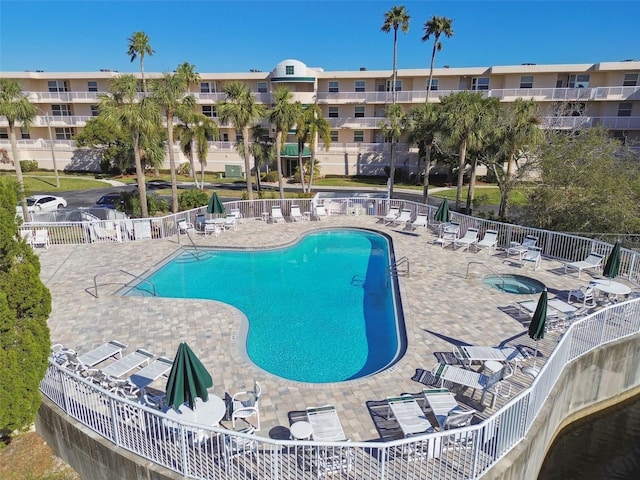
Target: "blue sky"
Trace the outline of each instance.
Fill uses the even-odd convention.
[[[452,18],[455,35],[452,39],[443,38],[443,50],[436,55],[436,67],[447,65],[454,67],[512,65],[528,62],[541,64],[590,63],[640,58],[640,1],[481,0],[397,1],[302,0],[220,1],[56,1],[0,0],[0,71],[42,70],[58,72],[73,71],[95,71],[104,68],[127,72],[139,71],[139,61],[132,63],[127,55],[127,38],[140,29],[149,36],[155,55],[145,57],[145,70],[151,72],[171,71],[185,61],[195,65],[198,72],[245,72],[251,69],[271,71],[280,60],[295,58],[312,67],[323,67],[326,71],[355,70],[363,66],[370,70],[391,70],[393,55],[393,34],[380,32],[385,12],[395,5],[404,5],[411,16],[409,32],[398,36],[398,68],[428,68],[432,43],[421,41],[424,23],[434,15]]]

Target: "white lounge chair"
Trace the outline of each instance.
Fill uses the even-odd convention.
[[[420,227],[425,228],[425,230],[428,225],[428,214],[424,213],[421,213],[417,214],[416,218],[411,224],[412,229],[414,230]]]
[[[48,248],[50,245],[50,241],[47,229],[36,229],[35,234],[33,238],[31,243],[32,247],[39,247]]]
[[[142,349],[137,349],[137,350],[126,355],[101,369],[103,373],[112,377],[119,378],[132,370],[146,364],[148,366],[150,359],[154,357],[154,354]]]
[[[527,263],[533,264],[535,272],[541,265],[542,251],[540,247],[532,246],[527,248],[527,250],[521,258],[521,263],[523,266]]]
[[[347,441],[339,418],[336,410],[334,406],[328,405],[327,406],[306,408],[307,420],[311,426],[312,430],[313,439],[318,441],[337,442]],[[348,474],[352,467],[354,461],[353,456],[350,450],[346,448],[342,449],[338,447],[319,447],[316,452],[315,458],[317,463],[317,471],[323,476],[335,474]]]
[[[558,321],[574,317],[578,313],[579,309],[572,305],[557,298],[548,299],[547,306],[547,318],[551,321],[547,323],[547,328],[552,329],[558,325]],[[538,300],[529,300],[525,301],[517,302],[520,312],[532,316],[537,308]]]
[[[235,216],[237,224],[238,223],[243,223],[243,217],[239,209],[231,209],[229,213]]]
[[[300,210],[300,209],[299,205],[291,205],[290,218],[295,222],[303,220],[303,216]]]
[[[531,235],[527,235],[522,243],[516,242],[510,242],[510,247],[506,250],[507,256],[513,255],[517,255],[521,259],[527,251],[529,247],[537,246],[538,237]]]
[[[591,252],[585,260],[580,261],[572,262],[565,264],[565,274],[570,269],[578,271],[578,279],[580,277],[582,270],[587,270],[592,269],[596,271],[602,267],[603,255]]]
[[[594,286],[591,284],[587,286],[582,286],[577,289],[569,290],[567,302],[571,303],[572,296],[577,302],[582,303],[583,307],[594,307],[596,304],[595,299]]]
[[[327,218],[328,214],[326,208],[324,204],[320,204],[315,207],[315,219],[319,221]]]
[[[475,245],[477,243],[478,233],[478,228],[469,227],[466,231],[464,236],[455,240],[453,245],[463,247],[461,250],[468,250],[471,245]]]
[[[274,205],[273,207],[272,205],[271,215],[272,223],[277,223],[280,221],[285,221],[285,219],[282,213],[281,208],[279,205]]]
[[[154,381],[160,377],[168,374],[172,367],[173,363],[171,360],[165,357],[159,357],[148,365],[139,370],[130,376],[129,380],[141,390],[142,390]]]
[[[237,218],[235,214],[234,213],[230,213],[226,215],[225,220],[223,226],[225,230],[237,230]]]
[[[491,250],[495,250],[498,242],[498,232],[495,230],[487,230],[484,235],[482,239],[475,244],[477,250],[481,248],[487,248]]]
[[[195,231],[195,228],[193,224],[189,222],[186,219],[182,219],[177,222],[177,228],[179,233],[182,234],[186,234],[190,232]]]
[[[390,224],[396,220],[400,213],[400,208],[396,206],[391,206],[388,211],[386,215],[382,218],[384,225],[386,225]]]
[[[473,362],[497,361],[502,362],[513,362],[516,364],[526,358],[522,351],[516,347],[501,347],[479,346],[454,346],[453,353],[463,366],[470,367]]]
[[[87,366],[92,367],[112,357],[122,358],[122,350],[126,348],[127,345],[117,341],[110,341],[85,353],[79,356],[78,355],[78,360]]]
[[[465,426],[470,423],[476,411],[472,409],[463,408],[456,400],[453,394],[447,389],[424,389],[423,394],[435,417],[441,430],[445,430]]]
[[[232,424],[235,429],[236,423],[236,419],[241,419],[245,420],[250,417],[256,415],[256,425],[253,426],[256,431],[260,430],[260,417],[258,404],[262,391],[258,382],[255,382],[253,390],[238,392],[232,396],[231,407]]]
[[[221,233],[222,229],[219,223],[205,223],[204,228],[203,234],[206,236],[212,235],[217,236]]]
[[[506,379],[514,374],[513,368],[506,364],[498,371],[489,375],[462,368],[440,363],[432,369],[432,373],[441,384],[445,381],[465,387],[472,388],[474,391],[478,389],[482,391],[480,402],[482,405],[487,392],[492,393],[492,400],[491,407],[495,407],[496,392],[493,388],[501,381]]]
[[[256,463],[260,463],[260,456],[258,452],[257,441],[253,438],[254,430],[252,427],[247,427],[236,431],[247,436],[231,435],[224,435],[224,455],[228,466],[234,458],[238,457],[245,458],[249,455],[253,455],[256,459]]]
[[[20,230],[20,235],[23,240],[29,245],[32,246],[33,242],[33,238],[34,238],[32,230]]]
[[[459,236],[459,223],[455,222],[450,222],[441,226],[440,231],[439,238],[435,239],[434,243],[439,244],[444,248],[448,244],[454,244]]]
[[[392,413],[400,426],[404,436],[408,437],[419,434],[434,431],[433,427],[415,399],[412,395],[403,395],[403,396],[387,398],[390,414]]]
[[[407,209],[402,209],[399,215],[389,224],[392,226],[400,225],[405,224],[405,225],[410,222],[411,222],[411,214],[412,216],[411,210]]]

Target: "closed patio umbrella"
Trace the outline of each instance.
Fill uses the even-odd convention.
[[[544,338],[547,314],[548,294],[547,290],[545,288],[540,296],[528,330],[528,333],[531,339],[535,340],[536,344],[533,366],[523,368],[522,371],[534,377],[540,372],[535,366],[538,352],[538,341]]]
[[[449,210],[448,201],[446,197],[440,205],[437,210],[434,216],[434,221],[445,222],[449,222],[450,218],[450,214]]]
[[[190,408],[194,408],[196,397],[200,397],[203,401],[208,401],[208,394],[207,389],[213,386],[212,378],[204,366],[189,346],[183,341],[178,348],[167,382],[166,389],[166,403],[176,410],[187,401]]]
[[[216,192],[213,192],[209,200],[207,211],[208,214],[225,214],[225,209]]]
[[[608,258],[603,269],[603,275],[611,279],[615,278],[619,272],[621,256],[621,242],[617,240]]]

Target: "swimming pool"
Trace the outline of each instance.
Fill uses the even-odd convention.
[[[545,288],[544,283],[530,277],[514,274],[503,274],[501,275],[489,275],[483,278],[483,283],[493,288],[507,293],[520,294],[530,294],[541,293]]]
[[[403,355],[406,343],[401,305],[395,281],[388,281],[387,271],[393,257],[390,241],[383,235],[366,230],[350,229],[331,229],[306,234],[295,244],[284,248],[256,250],[207,250],[196,255],[184,250],[145,279],[153,284],[158,297],[195,298],[217,300],[235,306],[245,314],[249,322],[247,338],[238,340],[249,359],[263,370],[287,379],[313,383],[337,382],[369,376],[390,366]],[[126,295],[141,295],[141,290],[132,289]]]

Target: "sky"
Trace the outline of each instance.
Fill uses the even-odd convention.
[[[311,67],[320,67],[327,71],[357,70],[362,67],[372,70],[391,70],[393,62],[393,33],[381,32],[385,12],[395,5],[404,5],[411,17],[408,33],[398,32],[397,69],[429,68],[433,39],[423,43],[424,25],[433,15],[452,18],[453,38],[441,38],[442,50],[437,53],[435,66],[465,67],[528,64],[594,63],[640,58],[640,0],[613,1],[579,0],[445,0],[405,1],[351,0],[167,1],[58,1],[0,0],[0,72],[42,70],[52,72],[87,72],[108,69],[124,72],[139,72],[139,60],[129,61],[127,40],[136,30],[145,32],[155,53],[144,58],[145,72],[170,72],[185,61],[195,65],[197,72],[222,73],[246,72],[252,69],[269,72],[283,59],[296,59]]]

